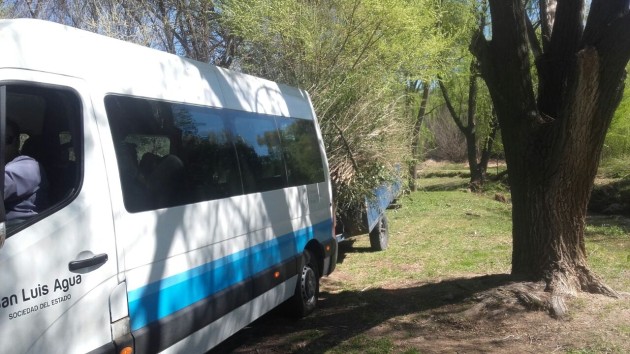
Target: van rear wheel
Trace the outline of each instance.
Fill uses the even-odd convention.
[[[310,251],[305,250],[303,254],[303,265],[300,273],[298,276],[298,280],[293,298],[291,299],[292,307],[292,314],[296,317],[303,317],[313,312],[317,305],[319,292],[319,282],[318,265],[317,260]]]

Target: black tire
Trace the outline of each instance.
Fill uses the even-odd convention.
[[[310,251],[305,250],[303,254],[303,266],[301,272],[298,276],[298,280],[294,295],[290,301],[291,305],[291,316],[300,318],[304,317],[313,312],[317,305],[319,293],[319,284],[318,263],[316,258]]]
[[[374,251],[382,251],[388,248],[388,243],[389,236],[388,227],[388,222],[387,218],[384,213],[379,220],[377,224],[369,234],[370,240],[371,249]]]

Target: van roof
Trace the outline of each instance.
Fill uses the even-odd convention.
[[[314,115],[308,94],[303,90],[170,54],[164,52],[48,21],[29,19],[0,20],[0,46],[3,50],[0,56],[0,80],[6,79],[2,69],[9,68],[51,73],[84,79],[94,91],[129,95],[254,112],[309,119],[313,119]]]

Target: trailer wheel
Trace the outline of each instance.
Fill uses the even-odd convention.
[[[377,224],[369,234],[370,240],[371,249],[374,251],[381,251],[387,249],[388,245],[388,240],[389,236],[388,229],[388,222],[387,218],[384,213],[379,220]]]
[[[291,314],[295,317],[303,317],[308,315],[313,312],[317,305],[319,292],[319,277],[317,260],[310,251],[305,250],[303,254],[304,265],[299,275],[294,295],[290,301],[291,305]]]

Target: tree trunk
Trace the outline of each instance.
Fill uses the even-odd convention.
[[[491,131],[487,138],[482,151],[480,160],[479,165],[483,175],[486,176],[487,174],[487,169],[494,142],[495,141],[499,126],[494,112],[492,112],[492,118],[490,123],[491,125]]]
[[[478,64],[476,59],[473,59],[470,64],[469,73],[469,82],[467,124],[464,134],[467,142],[467,152],[470,174],[471,172],[471,177],[469,185],[471,190],[474,192],[480,191],[485,181],[485,175],[477,161],[477,147],[476,124],[478,86],[477,82],[478,78]]]
[[[553,38],[543,38],[544,46],[530,42],[536,38],[527,38],[528,21],[521,0],[490,0],[493,38],[488,42],[481,33],[471,49],[482,65],[482,74],[488,85],[502,130],[513,203],[513,239],[512,274],[526,276],[534,280],[544,280],[552,294],[552,313],[562,317],[566,311],[563,298],[581,290],[613,296],[618,295],[590,271],[587,263],[584,237],[586,210],[606,132],[623,91],[624,69],[630,58],[630,16],[628,12],[628,0],[594,0],[585,30],[581,14],[583,2],[558,2],[553,23]],[[534,53],[541,53],[536,59],[539,87],[538,95],[534,94],[528,49],[530,45]]]
[[[467,158],[469,166],[470,176],[469,188],[474,192],[480,191],[485,181],[485,167],[487,165],[487,159],[484,166],[482,163],[477,161],[476,109],[477,103],[478,87],[477,83],[478,75],[478,64],[476,59],[473,59],[470,64],[469,79],[468,106],[466,118],[468,124],[464,124],[455,109],[445,86],[441,79],[439,81],[440,88],[447,107],[452,118],[459,129],[464,136],[466,141],[467,154]],[[486,145],[486,147],[491,147],[491,145]]]
[[[414,126],[412,137],[412,160],[410,163],[410,181],[409,185],[411,191],[417,191],[416,182],[418,176],[418,161],[420,157],[419,154],[419,137],[422,123],[425,115],[428,102],[429,94],[429,86],[426,81],[422,83],[423,89],[421,101],[417,117]]]

